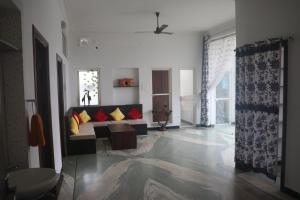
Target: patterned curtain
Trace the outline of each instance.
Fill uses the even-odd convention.
[[[207,125],[208,127],[208,100],[207,96],[208,90],[208,80],[209,76],[208,71],[208,36],[204,36],[206,37],[203,37],[203,56],[202,61],[203,59],[202,70],[202,76],[201,87],[200,102],[201,100],[200,109],[201,109],[200,126],[206,127]]]
[[[244,46],[236,49],[236,140],[235,157],[236,167],[246,170],[254,169],[254,171],[263,172],[271,178],[276,179],[276,171],[278,148],[279,105],[280,99],[280,79],[282,51],[281,40],[273,40],[275,39]]]

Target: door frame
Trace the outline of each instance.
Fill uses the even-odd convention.
[[[181,81],[180,71],[183,70],[192,70],[193,74],[193,96],[197,95],[196,92],[197,94],[196,90],[197,92],[196,86],[196,82],[195,82],[197,77],[196,76],[196,72],[195,68],[191,67],[183,67],[179,68],[179,82]],[[195,119],[196,119],[197,110],[195,105],[193,105],[193,124],[192,122],[191,127],[196,126],[196,124],[197,124]],[[181,89],[181,85],[179,84],[179,99],[180,97]],[[180,127],[181,125],[181,118],[182,120],[181,115],[181,104],[180,107]]]
[[[49,109],[49,114],[48,112],[49,118],[48,117],[49,129],[49,144],[52,151],[50,156],[51,162],[51,167],[55,169],[54,156],[54,152],[53,135],[52,122],[51,105],[51,101],[50,96],[51,98],[50,89],[51,91],[50,84],[50,80],[49,53],[49,45],[47,41],[34,25],[32,25],[32,29],[33,49],[33,54],[34,74],[35,95],[36,110],[37,112],[39,107],[38,106],[37,91],[38,86],[37,85],[37,77],[36,79],[37,73],[37,69],[36,56],[37,48],[36,50],[37,42],[38,42],[44,47],[47,53],[46,56],[46,63],[45,70],[46,68],[47,77],[46,84],[47,82],[48,92],[47,105]],[[42,155],[41,153],[41,149],[39,146],[39,155],[40,159]],[[40,160],[40,166],[41,164],[41,158]]]
[[[0,194],[0,199],[6,197],[5,183],[4,181],[6,170],[8,166],[8,160],[7,143],[6,132],[5,134],[6,128],[6,120],[5,113],[6,113],[4,97],[4,76],[3,67],[0,62],[0,120],[0,161],[1,159],[0,168]]]
[[[63,60],[59,54],[56,54],[57,75],[57,87],[58,95],[59,115],[59,119],[60,133],[61,149],[61,153],[62,157],[68,156],[67,155],[67,147],[65,131],[65,127],[64,118],[65,108],[64,81],[64,69]]]

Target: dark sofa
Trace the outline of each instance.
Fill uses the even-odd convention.
[[[101,106],[91,106],[71,107],[68,111],[65,118],[66,130],[66,134],[68,150],[68,154],[72,155],[73,154],[83,154],[96,153],[96,138],[109,138],[110,134],[108,127],[109,124],[113,124],[124,123],[130,124],[132,127],[136,129],[138,135],[147,135],[147,123],[143,120],[143,116],[136,120],[129,119],[127,114],[131,109],[133,107],[137,108],[142,114],[143,112],[142,104],[132,104],[130,105],[123,105]],[[85,124],[80,125],[79,130],[80,134],[75,136],[71,134],[69,125],[71,117],[73,112],[79,113],[83,111],[84,109],[91,116],[92,120]],[[122,112],[125,116],[124,120],[119,121],[115,121],[111,118],[104,122],[94,122],[93,118],[96,112],[100,110],[104,111],[108,115],[114,111],[118,106]]]

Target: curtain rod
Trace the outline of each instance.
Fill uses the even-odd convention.
[[[240,47],[253,45],[266,42],[266,41],[271,40],[280,40],[289,41],[293,41],[294,39],[294,38],[291,34],[290,36],[275,38],[271,38],[264,40],[255,42],[251,44],[245,44],[241,46],[236,48],[234,51],[236,51],[236,49],[240,48]]]

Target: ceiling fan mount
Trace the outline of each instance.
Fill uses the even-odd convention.
[[[152,33],[157,34],[164,34],[171,35],[174,33],[170,32],[166,32],[164,30],[169,26],[166,24],[164,24],[160,26],[159,24],[159,20],[160,12],[155,12],[157,23],[157,25],[155,29]],[[138,33],[149,33],[148,31],[146,32],[135,32]]]

